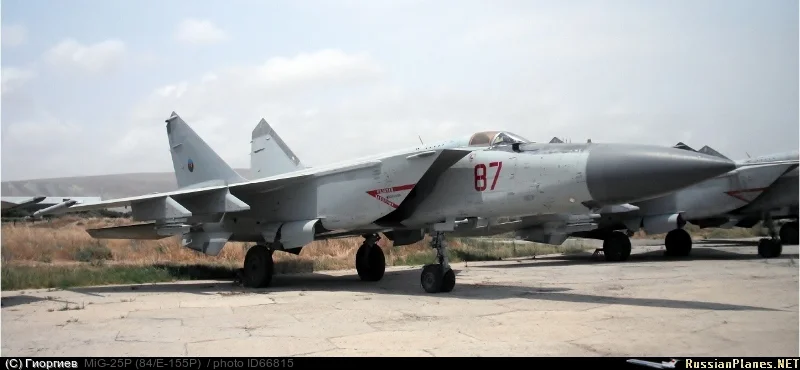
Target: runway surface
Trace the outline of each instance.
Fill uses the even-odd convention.
[[[798,356],[798,246],[784,246],[782,257],[768,260],[757,256],[754,240],[720,244],[696,242],[691,257],[676,259],[665,257],[661,246],[636,246],[628,263],[609,263],[587,255],[567,256],[555,255],[520,260],[454,264],[458,283],[451,294],[426,294],[419,284],[420,267],[388,268],[384,279],[374,284],[359,281],[354,271],[275,276],[273,288],[256,290],[238,287],[227,281],[209,281],[12,292],[2,293],[2,356],[480,356],[654,356],[667,357],[706,356]]]

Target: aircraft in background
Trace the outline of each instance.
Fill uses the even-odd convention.
[[[1,198],[2,209],[3,217],[38,218],[42,215],[47,214],[76,204],[95,203],[102,201],[101,197],[67,197],[45,196],[35,196],[31,197],[21,196],[10,196]]]
[[[463,230],[459,231],[459,236],[483,236],[514,231],[518,239],[553,244],[561,244],[569,236],[604,240],[602,251],[607,261],[625,261],[630,255],[629,236],[642,229],[649,234],[666,233],[665,246],[668,255],[685,256],[690,253],[692,245],[691,236],[682,228],[689,222],[702,228],[713,227],[750,227],[763,220],[771,235],[770,239],[760,239],[758,249],[759,255],[766,258],[778,257],[782,252],[782,243],[797,244],[798,191],[798,151],[793,151],[744,160],[736,161],[736,168],[728,172],[666,195],[642,201],[619,204],[608,207],[593,217],[586,215],[570,215],[570,222],[576,224],[593,222],[597,227],[576,231],[565,228],[547,235],[540,231],[543,218],[553,216],[529,216],[492,224],[486,220],[478,220],[475,225],[465,225]],[[729,159],[707,145],[697,152],[683,143],[678,143],[674,148],[715,156],[725,160]],[[780,238],[776,237],[774,219],[795,219],[781,226]],[[564,145],[564,141],[554,137],[549,143]]]
[[[481,217],[490,218],[529,215],[562,215],[583,214],[616,204],[643,200],[664,195],[734,169],[733,161],[673,148],[620,144],[536,144],[510,132],[480,132],[469,137],[414,147],[319,167],[305,168],[293,154],[289,156],[277,134],[263,119],[253,132],[251,164],[263,178],[247,181],[226,164],[174,111],[165,124],[179,190],[73,206],[59,211],[64,212],[131,206],[133,219],[150,223],[88,230],[94,238],[157,239],[175,235],[181,236],[183,246],[210,255],[217,255],[228,241],[255,242],[245,256],[242,281],[249,287],[269,286],[273,273],[273,251],[296,253],[314,240],[362,235],[365,241],[356,253],[356,268],[362,280],[377,281],[385,274],[385,257],[377,242],[381,232],[398,246],[419,242],[427,233],[433,237],[432,246],[437,252],[436,263],[424,266],[420,283],[427,293],[452,291],[456,276],[448,264],[444,234],[454,230],[459,220]]]

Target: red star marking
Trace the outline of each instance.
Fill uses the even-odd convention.
[[[380,189],[371,190],[366,192],[368,194],[373,197],[394,208],[398,208],[400,206],[381,195],[384,194],[391,193],[401,191],[410,190],[414,188],[415,184],[408,184],[406,185],[398,186]]]
[[[748,203],[752,201],[752,200],[746,198],[743,194],[747,193],[762,192],[768,188],[754,188],[752,189],[747,189],[724,192],[727,194],[738,199]]]

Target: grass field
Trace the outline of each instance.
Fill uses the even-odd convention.
[[[181,246],[179,238],[173,237],[155,241],[119,240],[94,240],[86,233],[85,229],[130,224],[130,220],[122,218],[85,218],[66,216],[45,222],[31,223],[3,223],[2,228],[2,273],[0,284],[2,290],[12,290],[38,288],[63,288],[79,286],[111,284],[144,283],[197,279],[233,279],[252,243],[229,243],[218,256],[210,257]],[[497,243],[484,239],[448,238],[449,256],[453,262],[494,260],[557,253],[575,253],[594,249],[577,238],[559,247],[534,243]],[[354,269],[355,252],[363,241],[360,237],[315,242],[304,248],[299,255],[275,252],[276,274],[330,270]],[[433,262],[434,252],[429,246],[429,238],[409,246],[395,247],[385,238],[378,242],[386,254],[387,266],[408,265],[422,265]],[[760,232],[755,228],[726,230],[716,229],[696,230],[689,229],[697,237],[719,238],[753,236]],[[635,237],[657,238],[664,235],[640,236]]]

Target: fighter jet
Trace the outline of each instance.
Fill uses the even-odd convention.
[[[381,233],[398,246],[419,242],[427,233],[433,237],[432,247],[437,251],[436,263],[424,266],[420,283],[427,293],[448,292],[455,287],[455,275],[448,263],[444,236],[455,229],[457,222],[466,218],[550,214],[584,214],[587,209],[657,197],[724,173],[734,168],[733,161],[672,148],[621,144],[536,144],[511,133],[479,132],[470,137],[433,143],[318,167],[304,167],[299,161],[280,158],[285,149],[265,121],[253,132],[253,147],[251,160],[267,176],[253,181],[244,179],[223,161],[191,128],[180,116],[173,112],[165,122],[178,190],[73,206],[63,212],[130,206],[134,220],[148,222],[136,225],[87,230],[94,238],[157,239],[176,235],[181,237],[183,246],[213,256],[217,255],[228,241],[253,242],[245,257],[242,280],[249,287],[265,287],[271,283],[273,272],[272,254],[276,251],[296,253],[313,241],[341,237],[363,236],[364,240],[356,255],[356,270],[363,281],[379,281],[385,273],[385,257],[377,242]]]
[[[642,230],[649,234],[667,233],[665,240],[666,254],[674,256],[687,256],[692,248],[692,238],[683,228],[688,222],[702,227],[751,227],[761,219],[770,230],[771,238],[759,240],[758,253],[764,258],[780,257],[782,250],[781,242],[797,244],[797,221],[788,222],[782,226],[779,239],[776,235],[773,219],[798,219],[798,151],[744,160],[736,161],[736,169],[667,195],[642,201],[607,206],[593,215],[570,215],[565,222],[573,227],[552,228],[548,231],[541,228],[554,215],[525,217],[489,227],[477,227],[472,230],[466,225],[460,235],[477,236],[493,233],[513,231],[519,239],[560,245],[569,236],[604,240],[602,251],[607,261],[623,261],[628,259],[631,250],[629,237],[632,233]],[[708,146],[696,151],[682,142],[673,147],[683,150],[711,155],[728,160],[723,155]],[[597,226],[583,230],[575,229],[588,223]]]

